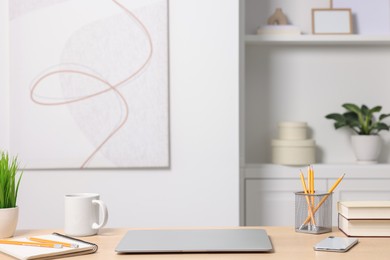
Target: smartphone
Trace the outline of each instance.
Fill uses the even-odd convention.
[[[330,236],[325,239],[322,240],[314,246],[314,250],[319,251],[340,252],[345,252],[349,250],[351,248],[358,243],[358,239],[357,238],[339,237]]]

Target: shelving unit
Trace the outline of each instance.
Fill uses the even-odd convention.
[[[290,167],[271,164],[271,140],[277,136],[277,124],[281,121],[306,121],[310,129],[310,135],[317,143],[317,161],[315,168],[319,178],[318,187],[325,189],[344,172],[348,174],[333,199],[335,205],[338,200],[353,199],[390,199],[390,133],[383,133],[384,145],[379,165],[356,165],[349,138],[351,134],[346,130],[335,130],[331,121],[324,118],[327,113],[342,112],[341,104],[349,102],[371,106],[382,105],[384,113],[390,113],[390,35],[312,35],[308,34],[298,35],[253,35],[254,19],[264,20],[276,3],[271,0],[263,1],[243,0],[242,22],[241,27],[242,35],[240,64],[241,68],[241,154],[241,212],[242,225],[293,225],[293,207],[294,199],[293,192],[300,188],[298,173],[299,167]],[[295,14],[290,12],[299,8],[291,8],[292,3],[288,3],[290,9],[286,8],[290,15],[295,18],[302,14],[309,15],[311,6],[304,6],[305,11]],[[257,9],[264,17],[246,17],[256,15]],[[302,22],[310,23],[310,19],[302,19],[295,23]],[[303,28],[310,28],[310,24],[299,24]],[[282,218],[289,214],[291,218]],[[246,1],[250,6],[245,8]]]

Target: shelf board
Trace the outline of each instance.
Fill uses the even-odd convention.
[[[247,45],[263,45],[276,44],[287,45],[291,44],[308,45],[316,45],[314,44],[323,45],[352,45],[390,45],[390,35],[325,35],[245,35],[245,41]]]
[[[390,164],[362,164],[353,163],[349,164],[314,164],[312,165],[315,170],[317,176],[321,178],[338,178],[341,174],[345,173],[347,178],[356,179],[390,179]],[[247,164],[242,166],[242,170],[245,178],[263,179],[294,178],[299,178],[299,173],[301,169],[305,172],[307,167],[303,166],[287,166],[272,164]]]

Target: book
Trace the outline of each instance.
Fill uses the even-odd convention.
[[[342,215],[338,214],[338,229],[348,236],[357,237],[390,237],[390,219],[347,219]]]
[[[5,244],[0,244],[0,251],[15,258],[23,260],[32,259],[52,259],[72,256],[88,254],[96,252],[98,249],[98,245],[91,243],[78,239],[67,236],[57,233],[54,233],[46,235],[34,236],[36,238],[55,241],[73,244],[77,247],[67,247],[55,248],[32,246],[23,245]],[[32,243],[33,241],[26,237],[15,237],[6,241],[16,241]]]
[[[390,219],[390,201],[339,201],[337,205],[338,213],[343,215],[346,219]]]

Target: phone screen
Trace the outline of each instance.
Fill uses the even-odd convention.
[[[314,250],[320,251],[341,252],[345,252],[349,250],[351,248],[358,243],[358,239],[354,238],[340,237],[335,237],[331,236],[325,239],[324,239],[315,245],[314,246]]]

